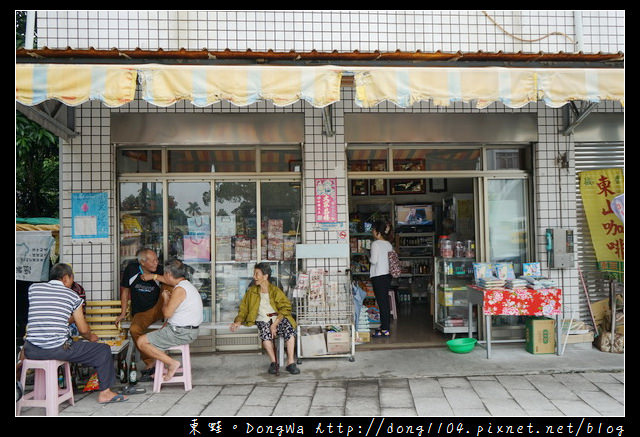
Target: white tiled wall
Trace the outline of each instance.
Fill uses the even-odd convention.
[[[578,52],[576,12],[570,10],[556,11],[437,10],[372,10],[236,11],[132,11],[105,10],[101,11],[38,11],[38,37],[40,46],[107,49],[163,49],[167,50],[190,49],[230,50],[319,51],[415,51],[474,52],[480,50],[491,52]],[[624,11],[580,11],[583,37],[582,51],[588,53],[624,51]]]
[[[566,36],[553,35],[535,43],[520,42],[499,29],[480,11],[114,11],[38,11],[38,46],[54,48],[93,48],[195,49],[272,50],[367,51],[379,50],[474,51],[573,52],[576,46]],[[336,136],[322,136],[322,112],[301,101],[283,109],[264,102],[241,108],[224,102],[205,108],[195,108],[184,101],[168,108],[154,107],[139,99],[126,106],[113,110],[121,112],[305,112],[305,181],[304,202],[307,218],[306,231],[307,243],[332,242],[330,233],[313,231],[313,192],[311,182],[315,177],[338,177],[339,221],[348,221],[347,195],[344,159],[343,113],[363,111],[400,112],[481,112],[466,104],[457,103],[448,108],[435,107],[428,103],[420,103],[409,109],[401,109],[388,102],[366,111],[353,103],[353,90],[343,88],[342,99],[334,108]],[[573,139],[558,134],[562,121],[561,111],[538,103],[514,111],[497,103],[482,112],[536,112],[538,116],[539,141],[535,155],[536,214],[537,248],[540,261],[546,262],[543,237],[545,228],[552,226],[575,227],[575,173],[572,162],[569,169],[561,169],[556,164],[557,154],[567,152],[573,157]],[[115,205],[114,161],[110,143],[110,110],[99,103],[93,102],[81,106],[77,112],[77,129],[81,135],[62,147],[62,219],[63,235],[70,235],[70,191],[109,191],[111,208]],[[62,260],[73,264],[78,277],[91,299],[116,297],[118,278],[114,270],[116,251],[113,244],[67,244],[63,247]],[[535,39],[552,32],[561,32],[573,39],[575,35],[573,11],[486,11],[507,31],[527,39]],[[584,53],[624,51],[624,11],[582,11]],[[565,292],[565,312],[569,314],[579,295],[577,274],[574,269],[549,271]],[[602,103],[597,111],[623,111],[618,104]],[[117,218],[112,214],[110,218],[111,235],[114,235]]]

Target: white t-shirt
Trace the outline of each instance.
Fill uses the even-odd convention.
[[[385,240],[376,240],[372,242],[370,252],[370,277],[379,276],[389,274],[388,252],[393,250],[391,243]]]
[[[187,280],[183,280],[174,287],[182,287],[186,292],[186,296],[185,298],[176,309],[173,315],[168,320],[169,323],[175,326],[199,326],[203,320],[203,309],[202,300],[200,294],[195,287]]]
[[[275,320],[275,315],[270,317],[266,315],[278,312],[271,306],[269,293],[264,293],[260,292],[260,304],[257,317],[256,316],[256,321],[268,322],[270,320]]]

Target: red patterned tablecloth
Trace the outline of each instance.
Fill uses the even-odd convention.
[[[561,314],[562,298],[562,293],[560,288],[552,288],[535,290],[527,288],[515,289],[509,289],[503,288],[487,290],[477,286],[469,285],[470,288],[483,292],[484,296],[483,301],[483,314],[488,315],[553,316]]]

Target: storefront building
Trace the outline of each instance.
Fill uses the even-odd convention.
[[[610,166],[623,167],[624,125],[623,12],[497,11],[495,15],[533,33],[562,32],[534,43],[514,40],[480,11],[368,11],[231,12],[161,11],[37,11],[38,48],[17,50],[17,108],[26,112],[59,102],[67,117],[57,131],[61,138],[61,261],[71,263],[90,300],[119,298],[119,274],[140,247],[152,247],[163,260],[177,255],[193,268],[192,279],[205,302],[205,322],[220,326],[231,322],[256,261],[271,262],[278,283],[289,294],[303,262],[296,259],[295,244],[349,244],[350,258],[318,257],[317,266],[350,269],[354,280],[367,274],[358,268],[369,239],[366,224],[381,216],[393,223],[406,274],[396,282],[396,300],[421,311],[404,319],[429,320],[420,329],[445,335],[457,332],[448,316],[438,312],[437,277],[445,266],[437,250],[446,217],[455,219],[455,241],[463,242],[460,269],[469,268],[470,261],[511,262],[519,275],[522,263],[537,261],[562,290],[564,317],[588,317],[579,273],[591,274],[589,243],[584,235],[576,171],[599,167],[603,157],[620,156]],[[256,334],[231,334],[225,329],[202,330],[197,350],[242,350],[258,347]],[[550,262],[545,233],[550,227],[573,231],[577,241],[574,261],[561,266]],[[316,183],[328,180],[336,185],[335,205],[330,218],[318,218]],[[98,208],[108,224],[103,233],[81,221],[77,209],[80,203]],[[521,321],[496,321],[498,336],[522,338]],[[418,207],[431,219],[417,226],[405,221],[402,215]],[[581,160],[592,148],[599,152],[595,161]],[[597,281],[588,281],[597,297]],[[403,316],[396,317],[399,334]]]

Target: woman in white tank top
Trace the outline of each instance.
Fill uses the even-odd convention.
[[[161,281],[174,287],[172,291],[163,290],[161,297],[164,301],[162,309],[163,314],[168,323],[162,328],[139,337],[137,343],[138,348],[152,358],[162,361],[167,368],[167,373],[163,379],[168,380],[172,378],[181,363],[164,352],[169,347],[192,343],[198,336],[198,328],[203,319],[203,307],[200,295],[196,288],[186,279],[186,265],[179,260],[173,258],[164,265],[164,276],[150,275],[151,278],[142,278],[146,280],[152,279]]]

